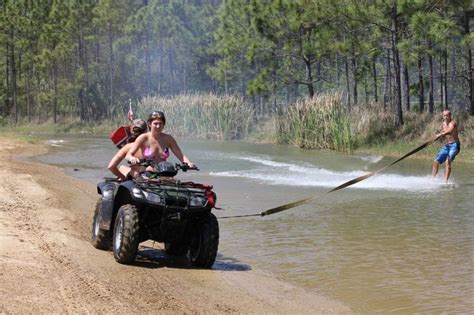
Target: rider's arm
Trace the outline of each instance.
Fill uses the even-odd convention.
[[[135,156],[141,146],[145,143],[147,136],[146,132],[145,134],[140,135],[131,145],[131,147],[127,154],[126,155],[126,159],[129,160],[132,165],[137,163],[139,160],[139,158]]]
[[[119,163],[124,159],[126,155],[130,148],[130,144],[127,144],[119,150],[111,160],[108,165],[108,170],[111,172],[121,180],[125,180],[125,175],[120,172],[118,168]]]
[[[168,135],[167,144],[168,146],[181,163],[185,163],[189,164],[189,166],[193,167],[194,165],[189,159],[187,156],[182,153],[182,151],[176,141],[172,136]]]

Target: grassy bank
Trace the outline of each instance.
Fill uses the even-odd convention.
[[[305,149],[329,149],[341,152],[361,154],[377,154],[395,156],[402,155],[435,136],[441,125],[441,116],[439,112],[434,114],[409,112],[404,113],[404,126],[395,129],[395,115],[388,110],[384,110],[382,104],[360,104],[347,111],[339,95],[319,95],[311,99],[300,100],[294,104],[280,108],[265,118],[257,119],[251,104],[246,103],[236,96],[221,96],[207,94],[170,97],[146,97],[134,108],[135,116],[145,118],[148,113],[154,110],[160,110],[165,112],[167,119],[166,131],[176,136],[225,140],[241,140],[253,142],[262,142],[294,145]],[[57,124],[50,122],[39,125],[25,122],[15,125],[0,126],[2,136],[15,137],[30,142],[38,141],[42,135],[67,133],[82,134],[107,134],[125,122],[125,114],[110,121],[87,123],[72,119],[67,119]],[[458,123],[462,149],[458,157],[458,161],[474,163],[474,118],[464,113],[455,112],[454,117]],[[441,141],[416,154],[413,158],[432,159],[442,145]]]
[[[100,134],[107,135],[121,124],[125,123],[125,121],[121,122],[115,120],[113,121],[106,121],[85,123],[78,120],[70,119],[66,119],[55,125],[51,120],[40,124],[36,123],[21,122],[17,124],[9,124],[0,126],[0,137],[13,138],[23,142],[34,143],[32,144],[43,142],[49,137],[54,134],[75,134],[79,135],[84,134]]]
[[[252,132],[256,123],[254,116],[254,112],[250,105],[242,101],[236,96],[229,95],[225,96],[219,96],[212,94],[197,94],[193,95],[186,95],[174,97],[144,97],[138,105],[138,111],[139,117],[146,117],[146,115],[154,110],[160,110],[165,113],[167,121],[173,122],[166,126],[167,131],[177,136],[190,136],[198,138],[202,138],[222,140],[235,140],[248,138]]]
[[[404,112],[404,125],[398,129],[393,128],[395,119],[395,114],[384,112],[380,107],[373,104],[357,107],[352,113],[351,123],[353,132],[358,135],[355,153],[360,154],[379,154],[387,156],[400,156],[406,153],[432,138],[436,135],[441,128],[442,120],[440,111],[434,114],[409,112]],[[474,118],[464,113],[455,113],[453,115],[458,125],[459,135],[462,146],[461,151],[457,158],[458,162],[474,163]],[[443,140],[441,139],[432,145],[419,152],[410,158],[427,159],[432,160],[443,144]]]
[[[299,101],[283,110],[279,110],[274,118],[275,124],[276,143],[289,144],[308,149],[329,149],[347,153],[366,154],[376,154],[398,156],[405,154],[436,135],[440,129],[442,121],[440,111],[434,114],[411,112],[404,112],[404,125],[395,129],[395,114],[388,110],[384,110],[382,104],[360,104],[347,111],[339,95],[329,94]],[[474,163],[474,118],[464,113],[453,113],[458,125],[460,139],[462,144],[462,152],[458,157],[458,161]],[[416,154],[415,158],[432,159],[443,144],[441,140]]]

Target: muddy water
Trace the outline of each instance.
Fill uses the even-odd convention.
[[[470,313],[474,308],[474,172],[473,166],[455,162],[452,177],[454,187],[445,187],[430,177],[430,162],[406,160],[375,177],[338,192],[327,194],[328,189],[386,164],[393,160],[379,156],[350,156],[327,152],[299,150],[291,147],[237,143],[179,140],[182,150],[201,168],[200,172],[182,174],[181,178],[213,184],[218,196],[218,205],[225,210],[214,211],[217,216],[250,214],[313,195],[319,196],[310,204],[266,217],[220,219],[221,238],[219,250],[221,260],[235,259],[253,268],[267,270],[282,279],[341,301],[359,313]],[[108,139],[101,137],[55,137],[47,142],[51,147],[50,153],[35,159],[39,161],[63,166],[68,174],[96,183],[105,175],[110,176],[105,170],[106,165],[116,150]]]

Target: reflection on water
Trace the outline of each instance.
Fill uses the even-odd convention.
[[[474,308],[474,210],[473,166],[454,163],[452,178],[456,188],[447,188],[431,178],[429,161],[405,160],[381,174],[338,192],[327,194],[328,190],[348,180],[379,168],[392,161],[378,156],[365,157],[342,155],[324,151],[303,151],[291,147],[224,142],[190,141],[180,140],[183,151],[200,167],[201,172],[180,174],[181,178],[213,184],[218,197],[218,205],[226,211],[215,211],[216,216],[250,214],[313,195],[318,196],[309,204],[270,216],[220,220],[221,237],[217,269],[224,268],[232,256],[235,266],[269,270],[282,278],[346,303],[357,313],[470,313]],[[110,141],[102,137],[60,138],[51,138],[52,151],[36,160],[62,166],[67,173],[94,182],[109,174],[104,168],[116,150]]]

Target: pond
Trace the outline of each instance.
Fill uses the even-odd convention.
[[[445,187],[430,176],[431,162],[407,159],[380,174],[348,188],[328,194],[328,190],[348,180],[379,168],[395,160],[381,156],[354,156],[325,151],[307,151],[285,146],[179,139],[179,144],[185,153],[202,171],[177,175],[181,178],[214,185],[218,198],[218,206],[225,210],[214,210],[217,217],[258,213],[264,210],[311,196],[316,196],[313,201],[305,205],[269,216],[219,220],[221,234],[219,253],[247,264],[252,268],[265,270],[284,280],[343,302],[358,313],[470,313],[474,308],[474,172],[472,165],[454,162],[452,177],[453,187]],[[53,136],[47,142],[52,147],[48,154],[36,157],[36,161],[62,166],[68,174],[96,183],[104,176],[112,176],[106,170],[106,165],[117,150],[106,136]]]

